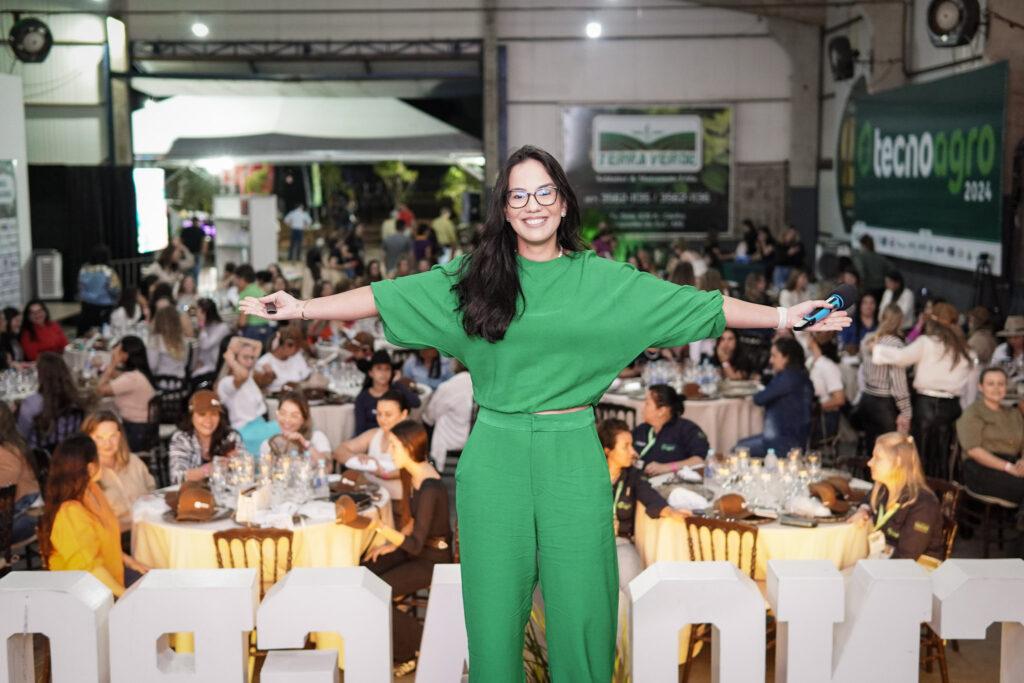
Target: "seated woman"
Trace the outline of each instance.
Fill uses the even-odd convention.
[[[648,387],[642,414],[643,423],[633,429],[633,443],[638,452],[644,474],[651,476],[677,470],[685,466],[701,466],[709,449],[708,440],[701,428],[691,421],[681,418],[685,408],[685,400],[670,385],[660,384]]]
[[[126,336],[112,351],[111,362],[101,375],[97,391],[98,396],[112,396],[118,414],[122,419],[130,450],[135,451],[143,450],[149,417],[149,403],[156,393],[154,388],[145,345],[138,336]]]
[[[781,456],[793,448],[805,448],[809,436],[814,390],[806,370],[803,349],[797,341],[789,337],[779,337],[772,344],[769,360],[774,376],[767,386],[753,397],[754,403],[765,408],[764,433],[739,440],[735,447],[748,449],[753,457],[764,457],[770,448]]]
[[[750,360],[745,346],[739,342],[735,329],[727,328],[716,341],[711,363],[720,368],[724,380],[744,380],[751,379],[752,372]]]
[[[118,305],[111,314],[110,323],[113,329],[123,331],[126,327],[146,320],[148,313],[148,300],[133,284],[123,287]]]
[[[386,488],[394,501],[400,501],[403,497],[400,473],[388,450],[389,438],[392,427],[409,417],[409,407],[404,393],[396,390],[389,390],[377,400],[376,417],[378,427],[368,430],[349,440],[343,442],[334,450],[333,455],[336,460],[343,464],[356,455],[362,464],[371,470],[367,477]]]
[[[193,378],[214,373],[218,364],[221,342],[230,335],[231,331],[228,325],[223,322],[215,303],[210,298],[201,298],[196,303],[196,319],[199,330],[197,348],[194,361]]]
[[[30,464],[28,446],[16,429],[14,417],[4,401],[0,401],[0,487],[15,485],[13,528],[11,543],[18,543],[31,537],[35,531],[36,518],[28,514],[28,510],[36,504],[41,495],[40,487],[33,468]]]
[[[433,391],[442,383],[454,375],[451,364],[453,359],[441,356],[438,350],[431,348],[415,350],[413,354],[408,357],[402,368],[402,374],[416,383],[430,386]]]
[[[809,333],[808,344],[811,355],[808,368],[810,377],[822,416],[821,420],[812,425],[812,443],[830,437],[838,433],[840,410],[846,402],[841,370],[838,364],[838,354],[834,332]]]
[[[1007,392],[1007,374],[1001,367],[989,367],[980,376],[980,396],[956,422],[957,435],[964,455],[963,472],[964,484],[974,493],[1000,498],[1024,506],[1024,439],[1024,417],[1016,407],[1003,407],[1002,402]]]
[[[296,387],[311,376],[312,370],[303,353],[306,342],[300,326],[293,324],[279,329],[271,343],[271,351],[260,357],[256,363],[256,368],[271,375],[271,380],[265,389],[272,393],[283,390],[287,386]]]
[[[260,446],[264,440],[275,433],[273,426],[265,420],[268,409],[261,389],[270,384],[274,374],[254,368],[261,348],[260,341],[237,336],[230,339],[228,347],[223,356],[225,375],[217,381],[217,394],[221,403],[228,413],[231,427],[241,435],[246,451],[257,454]]]
[[[407,595],[430,586],[435,564],[451,563],[453,535],[450,526],[448,492],[438,473],[428,461],[428,436],[422,425],[408,419],[393,425],[387,437],[387,447],[396,465],[408,481],[410,519],[398,530],[382,524],[375,518],[369,521],[367,529],[378,532],[388,543],[372,548],[361,563],[391,586],[393,596]],[[414,669],[423,629],[414,614],[394,607],[392,615],[393,645],[393,659],[396,664],[396,674],[406,674]]]
[[[936,561],[944,560],[944,541],[942,512],[938,498],[927,486],[913,437],[896,432],[891,432],[878,437],[869,464],[875,485],[870,498],[870,505],[862,505],[852,520],[860,524],[873,524],[873,529],[884,536],[887,554],[893,559],[905,559],[918,560],[923,554]]]
[[[242,438],[229,425],[221,403],[214,392],[209,390],[201,390],[193,393],[188,405],[188,414],[183,422],[170,438],[168,452],[170,478],[172,483],[200,480],[209,476],[213,457],[229,456],[243,447]]]
[[[863,338],[878,329],[878,314],[879,308],[874,295],[870,292],[861,293],[853,318],[853,324],[839,332],[839,345],[848,356],[858,354]]]
[[[132,582],[148,571],[146,567],[122,551],[119,524],[116,516],[98,483],[102,475],[94,440],[83,434],[76,434],[63,441],[55,450],[51,459],[47,482],[44,513],[40,523],[40,551],[48,560],[49,570],[75,570],[89,572],[109,588],[115,597],[120,597]]]
[[[276,412],[276,425],[279,433],[297,448],[309,453],[314,460],[331,460],[331,447],[328,439],[324,432],[313,429],[310,407],[302,391],[288,393],[282,397]],[[259,453],[261,457],[271,454],[270,437],[261,444]]]
[[[123,534],[130,532],[132,521],[132,506],[139,497],[155,489],[155,481],[144,462],[136,455],[130,452],[127,439],[118,416],[110,411],[102,410],[89,415],[82,424],[81,431],[92,439],[96,445],[101,471],[99,484],[117,517]]]
[[[626,422],[618,419],[610,419],[601,422],[596,429],[607,460],[614,496],[614,522],[619,569],[619,588],[624,591],[631,580],[640,574],[644,568],[633,541],[637,502],[643,503],[646,515],[652,519],[667,517],[683,520],[692,513],[685,510],[677,510],[669,506],[665,500],[651,485],[634,465],[637,458],[637,452],[633,444],[633,436]]]
[[[22,402],[18,412],[18,429],[30,446],[51,449],[63,438],[76,430],[84,416],[86,402],[79,392],[77,385],[62,357],[56,353],[46,351],[40,355],[36,365],[38,377],[38,391],[28,397]]]
[[[448,451],[462,450],[469,436],[473,411],[473,389],[470,374],[459,361],[453,359],[452,368],[454,373],[453,377],[440,385],[433,393],[430,401],[422,412],[422,419],[425,424],[432,425],[430,453],[430,459],[439,471],[444,472]]]
[[[355,434],[360,435],[376,426],[376,407],[379,399],[386,393],[393,390],[400,391],[405,397],[407,405],[412,409],[420,406],[419,396],[404,384],[395,380],[395,366],[386,350],[374,351],[368,362],[357,363],[357,367],[367,374],[363,389],[355,399]]]
[[[171,376],[181,378],[185,378],[189,356],[189,344],[183,332],[179,315],[177,309],[167,306],[156,311],[152,330],[147,343],[149,364],[154,376]]]
[[[25,360],[31,362],[36,361],[43,352],[50,352],[61,354],[68,343],[65,333],[58,322],[51,320],[49,311],[46,305],[39,299],[32,299],[25,306],[22,325],[20,333],[20,342],[24,355]]]
[[[629,365],[619,372],[618,377],[625,378],[642,377],[646,364],[662,361],[677,362],[671,349],[651,348],[647,348],[630,363]]]

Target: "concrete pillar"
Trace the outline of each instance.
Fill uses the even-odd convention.
[[[485,161],[485,188],[493,184],[503,161],[500,157],[499,140],[499,111],[500,85],[498,61],[498,47],[497,10],[498,0],[485,0],[483,4],[483,126],[483,145]]]

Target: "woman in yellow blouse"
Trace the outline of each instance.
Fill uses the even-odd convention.
[[[149,569],[121,551],[119,524],[115,513],[98,485],[102,472],[94,440],[83,434],[75,434],[62,442],[53,452],[46,487],[45,510],[41,525],[40,542],[50,570],[77,570],[90,572],[110,589],[117,598],[123,594],[126,586]]]

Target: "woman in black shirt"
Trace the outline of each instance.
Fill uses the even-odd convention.
[[[633,445],[633,436],[627,422],[617,419],[608,419],[598,425],[598,434],[607,460],[613,492],[613,523],[615,531],[619,570],[619,588],[624,591],[630,581],[644,569],[633,541],[638,500],[645,505],[645,514],[652,519],[671,517],[681,520],[691,515],[690,511],[673,509],[634,465],[638,454]]]
[[[449,521],[449,505],[447,489],[428,458],[429,449],[427,431],[417,422],[406,420],[394,426],[389,437],[389,450],[394,463],[402,472],[403,487],[410,499],[411,519],[400,531],[382,524],[376,519],[369,522],[368,529],[375,530],[387,540],[387,544],[372,548],[361,563],[391,586],[393,596],[407,595],[430,586],[435,563],[452,563],[452,533]],[[394,607],[392,616],[393,652],[396,674],[403,675],[415,669],[416,655],[422,635],[422,627],[413,614]]]

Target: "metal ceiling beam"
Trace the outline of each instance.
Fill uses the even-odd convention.
[[[416,40],[394,41],[270,41],[264,40],[216,41],[139,40],[130,42],[130,57],[132,61],[149,60],[241,61],[290,61],[294,62],[341,61],[410,61],[445,60],[476,61],[481,59],[482,45],[479,40]]]

